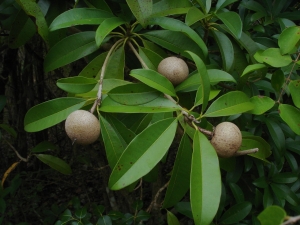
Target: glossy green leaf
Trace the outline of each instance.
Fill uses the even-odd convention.
[[[181,32],[169,30],[153,30],[155,31],[150,31],[143,33],[144,38],[145,37],[151,41],[175,53],[179,54],[188,58],[191,58],[189,54],[185,51],[191,51],[200,56],[203,55],[202,49],[198,46],[198,44],[193,41],[191,41],[191,39]]]
[[[148,113],[150,114],[144,114],[142,118],[131,125],[130,128],[133,132],[137,134],[144,130],[151,122],[152,121],[153,113]]]
[[[119,26],[125,23],[121,18],[116,17],[112,17],[104,20],[99,26],[96,31],[96,35],[95,37],[97,46],[100,47],[105,37],[112,31]]]
[[[293,106],[286,104],[280,104],[279,107],[279,115],[297,135],[300,135],[300,125],[299,127],[300,121],[300,110]]]
[[[192,5],[190,1],[188,0],[182,0],[178,1],[170,0],[159,0],[161,1],[156,1],[153,5],[152,15],[150,16],[154,17],[165,16],[174,15],[185,14],[189,10]]]
[[[292,205],[298,207],[300,203],[300,201],[297,195],[291,190],[289,186],[281,184],[275,183],[271,183],[270,185],[277,198],[285,200],[291,204]]]
[[[275,121],[271,119],[265,119],[265,122],[266,124],[271,137],[275,144],[278,149],[281,150],[285,149],[285,136],[282,129],[277,121]],[[290,113],[289,116],[290,117],[291,117]]]
[[[159,64],[163,59],[163,57],[162,57],[155,52],[150,50],[146,48],[140,47],[139,45],[139,54],[145,63],[148,67],[149,69],[153,70],[157,70]]]
[[[227,6],[237,1],[238,0],[218,0],[216,6],[216,10],[222,9]]]
[[[209,0],[197,0],[197,1],[199,4],[203,12],[207,13],[209,12],[211,7],[211,2],[213,1]]]
[[[252,208],[252,204],[249,202],[245,202],[247,201],[239,203],[238,203],[229,208],[222,216],[220,219],[223,225],[224,224],[236,224],[240,221],[244,219],[250,212]]]
[[[202,86],[200,86],[197,92],[196,95],[194,106],[197,106],[202,104],[203,102],[202,93],[203,92],[199,91],[200,88],[202,88]],[[215,98],[220,92],[220,90],[211,90],[209,95],[209,99],[207,100],[211,100]]]
[[[171,82],[165,77],[159,73],[153,70],[147,69],[133,69],[135,70],[131,70],[130,75],[135,78],[139,80],[149,86],[161,92],[172,96],[176,96],[176,94],[173,86]]]
[[[103,215],[102,217],[101,215],[97,222],[97,225],[111,225],[113,224],[112,221],[111,217],[107,215]]]
[[[236,39],[240,39],[242,34],[243,25],[240,17],[236,12],[228,11],[227,12],[217,13],[216,15],[225,25],[235,37]]]
[[[44,66],[45,71],[48,72],[55,69],[68,64],[90,54],[98,49],[95,42],[95,32],[91,31],[87,31],[85,32],[81,32],[67,37],[63,39],[53,46],[45,57]]]
[[[101,69],[102,67],[108,52],[103,52],[105,53],[100,54],[97,56],[92,60],[82,69],[78,75],[79,76],[90,78],[100,79],[100,75]]]
[[[118,161],[111,174],[109,181],[109,187],[113,190],[118,190],[123,188],[127,186],[140,178],[150,172],[153,167],[160,161],[167,151],[171,144],[173,140],[176,131],[177,125],[177,120],[173,118],[163,120],[159,121],[151,125],[141,133],[135,137],[125,150]]]
[[[161,95],[161,93],[154,89],[142,83],[134,83],[132,84],[128,84],[116,87],[108,92],[108,96],[115,101],[121,104],[126,105],[139,105],[147,103],[157,98]]]
[[[214,69],[208,69],[207,71],[210,82],[212,85],[216,84],[220,82],[230,82],[237,83],[234,77],[228,73],[222,70]]]
[[[264,62],[268,64],[273,67],[277,68],[286,66],[292,63],[292,59],[290,55],[281,55],[280,50],[279,48],[269,48],[262,52],[261,52],[260,56]]]
[[[76,94],[85,93],[90,91],[95,87],[98,82],[97,80],[90,78],[89,78],[77,76],[75,77],[71,77],[58,79],[57,82],[57,86],[61,89],[67,92]]]
[[[24,44],[31,39],[36,32],[36,26],[28,16],[23,10],[20,10],[17,15],[11,27],[11,29],[9,33],[9,43],[8,43],[10,48],[18,48]]]
[[[175,206],[174,208],[180,213],[186,216],[191,219],[193,219],[192,211],[190,202],[178,202]]]
[[[122,46],[115,51],[113,53],[110,57],[108,61],[107,67],[105,71],[104,78],[105,79],[119,79],[124,80],[124,75],[125,59],[125,55],[124,46]]]
[[[85,206],[80,208],[79,208],[75,210],[75,216],[80,219],[84,219],[82,218],[86,217],[87,213],[87,207]]]
[[[264,209],[257,217],[261,224],[262,225],[278,225],[282,224],[286,216],[286,212],[281,207],[274,205],[272,206],[270,206]]]
[[[72,173],[70,166],[64,161],[61,159],[51,155],[43,154],[36,154],[35,156],[44,163],[48,165],[52,168],[58,171],[63,174],[68,175]]]
[[[206,117],[211,117],[224,116],[233,115],[249,111],[249,110],[253,109],[253,105],[248,97],[244,92],[238,91],[232,91],[223,95],[214,101],[207,110],[203,116]]]
[[[285,76],[282,70],[281,69],[277,69],[279,70],[274,71],[271,78],[271,84],[275,91],[276,90],[278,92],[280,91],[285,82]]]
[[[271,179],[272,181],[276,183],[280,183],[284,184],[293,183],[298,180],[298,176],[297,173],[287,172],[283,173],[279,173],[274,175]]]
[[[206,15],[199,9],[196,7],[194,6],[190,8],[186,15],[185,22],[188,26],[190,26],[199,21],[209,16],[211,14],[206,14]]]
[[[39,153],[43,152],[52,151],[58,148],[52,143],[48,141],[44,141],[42,142],[41,142],[35,146],[35,147],[30,150],[30,152],[35,153]]]
[[[100,119],[101,133],[105,148],[106,154],[106,155],[110,168],[114,168],[114,167],[125,149],[127,145],[124,140],[121,139],[118,134],[118,131],[114,129],[114,128],[104,117],[100,115]]]
[[[243,2],[241,4],[242,6],[248,9],[252,10],[256,12],[259,12],[265,15],[267,15],[266,8],[258,2],[257,2],[253,0],[249,0],[251,1]]]
[[[111,12],[111,10],[107,4],[105,0],[84,0],[85,3],[91,8],[95,8],[104,10],[108,12]]]
[[[140,24],[145,28],[148,23],[148,17],[151,15],[152,11],[152,0],[145,1],[131,0],[126,0],[127,3],[132,12]]]
[[[48,38],[49,33],[48,26],[43,13],[41,9],[38,4],[34,1],[22,0],[17,0],[17,2],[26,13],[26,14],[35,18],[35,24],[36,24],[39,35],[43,38],[44,41],[48,42]]]
[[[278,43],[280,50],[281,54],[287,54],[292,52],[295,48],[300,39],[300,27],[298,26],[292,26],[294,27],[289,27],[284,30],[283,31],[280,35],[278,39]]]
[[[300,80],[293,80],[289,82],[288,87],[291,94],[294,105],[298,108],[300,108],[300,97],[299,99],[300,93]]]
[[[173,206],[182,199],[188,190],[189,189],[190,177],[191,164],[192,152],[192,145],[190,139],[189,139],[187,134],[185,133],[182,138],[179,146],[171,176],[169,184],[165,195],[164,202],[162,207],[164,208],[168,208]]]
[[[81,108],[85,104],[85,100],[80,98],[62,97],[63,98],[58,98],[42,103],[31,108],[26,114],[24,120],[24,129],[28,132],[37,132],[55,125],[61,122],[66,119],[69,114],[74,111]]]
[[[254,96],[250,98],[251,103],[255,106],[254,107],[253,109],[249,111],[249,113],[257,115],[260,115],[271,109],[275,104],[275,101],[269,97],[265,96]]]
[[[234,62],[234,51],[233,46],[230,40],[225,34],[221,32],[216,30],[217,31],[212,30],[213,35],[219,47],[221,53],[222,63],[223,70],[227,71],[227,72],[231,70],[233,66]]]
[[[191,175],[190,192],[191,206],[194,220],[196,225],[209,225],[212,221],[217,212],[219,205],[221,194],[221,178],[218,157],[215,150],[206,137],[201,133],[197,130],[193,139],[193,151],[192,158]]]
[[[206,45],[199,35],[192,29],[184,23],[179,20],[167,17],[157,17],[155,18],[151,18],[149,22],[149,24],[158,25],[165,29],[173,31],[181,32],[188,36],[191,39],[201,48],[202,52],[202,53],[200,56],[204,61],[208,54],[208,50]]]
[[[101,24],[104,20],[113,16],[112,14],[104,10],[92,8],[74,8],[64,12],[54,19],[49,27],[50,31],[53,31],[59,29],[73,26],[78,25],[96,25]]]
[[[228,184],[231,191],[234,197],[236,202],[239,203],[245,202],[244,201],[244,195],[243,190],[235,183],[231,183],[231,182]]]
[[[14,138],[17,138],[17,134],[18,135],[15,129],[9,125],[7,124],[0,124],[0,128],[4,130]],[[0,134],[0,139],[1,137],[1,132]]]
[[[171,212],[167,210],[167,221],[168,225],[180,225],[179,221],[175,215]]]

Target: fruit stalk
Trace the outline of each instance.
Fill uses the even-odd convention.
[[[250,154],[256,153],[260,150],[258,148],[254,148],[252,149],[245,150],[241,151],[237,151],[234,155],[235,156],[240,156]]]

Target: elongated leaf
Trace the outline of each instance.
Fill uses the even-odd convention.
[[[198,70],[200,75],[200,79],[201,89],[199,89],[201,92],[201,98],[203,99],[202,102],[201,113],[203,113],[206,108],[208,104],[209,97],[210,91],[210,82],[206,68],[206,67],[203,61],[196,55],[192,52],[187,52],[190,54],[194,61]]]
[[[77,60],[85,56],[90,54],[98,49],[95,42],[95,32],[91,31],[87,31],[85,32],[81,32],[67,37],[63,39],[53,46],[50,50],[46,56],[44,63],[44,68],[46,72],[48,72],[55,69]]]
[[[90,78],[100,79],[100,75],[101,69],[102,67],[108,52],[103,52],[105,53],[100,54],[97,56],[84,67],[78,75],[79,76]]]
[[[221,220],[223,224],[235,224],[242,220],[243,219],[250,213],[252,206],[253,205],[249,202],[240,202],[242,203],[238,203],[227,210],[223,215],[220,220]]]
[[[111,10],[107,4],[105,0],[84,0],[85,3],[91,8],[95,8],[104,10],[108,12],[111,12]]]
[[[187,13],[187,12],[192,5],[190,1],[188,0],[182,0],[178,1],[170,0],[160,0],[162,1],[157,1],[153,4],[153,8],[151,17],[167,16],[172,15],[176,15],[183,14]]]
[[[102,138],[104,143],[106,154],[107,159],[111,168],[115,168],[114,167],[125,149],[127,146],[127,144],[119,138],[119,136],[116,131],[111,125],[104,117],[100,115],[100,122]]]
[[[176,96],[176,94],[173,86],[171,82],[165,77],[159,73],[153,70],[145,69],[134,69],[136,70],[131,70],[130,75],[144,83],[149,86],[161,92],[172,96]]]
[[[218,0],[217,5],[216,3],[216,8],[217,10],[222,9],[228,5],[229,5],[237,1],[238,0]]]
[[[42,141],[44,142],[41,142],[29,151],[31,151],[33,153],[38,153],[54,150],[58,148],[52,143],[47,141]]]
[[[18,135],[15,129],[9,125],[7,124],[0,124],[0,128],[4,130],[14,138],[17,138],[17,134]],[[1,132],[0,134],[1,136]]]
[[[85,100],[80,98],[62,97],[64,98],[59,98],[42,103],[31,108],[26,114],[24,120],[24,129],[28,132],[37,132],[55,125],[61,122],[66,119],[69,114],[74,111],[81,108],[85,104]]]
[[[150,114],[144,114],[142,118],[140,119],[142,120],[137,121],[130,126],[130,129],[136,134],[138,134],[144,130],[150,123],[152,119],[153,115],[153,113],[148,113]]]
[[[211,14],[204,14],[201,10],[194,6],[190,8],[187,14],[185,19],[185,23],[189,26],[190,26],[199,21],[209,16]]]
[[[209,225],[212,221],[217,212],[219,205],[221,194],[221,178],[218,159],[216,152],[206,137],[201,133],[197,130],[194,137],[192,160],[191,175],[190,192],[191,206],[194,220],[196,225]]]
[[[147,48],[139,47],[139,54],[146,64],[147,65],[149,69],[153,70],[157,70],[159,64],[163,59],[163,57],[162,57],[155,52]]]
[[[108,62],[104,77],[104,79],[119,79],[124,80],[124,75],[125,57],[124,46],[122,46],[116,50],[110,57]]]
[[[250,98],[251,103],[254,105],[254,108],[248,112],[256,115],[260,115],[264,113],[270,109],[274,106],[275,102],[274,100],[266,96],[252,96],[254,97]]]
[[[43,154],[36,154],[35,156],[44,163],[48,165],[52,168],[58,171],[63,174],[68,175],[72,173],[70,166],[64,161],[61,159],[57,157],[51,155]]]
[[[150,31],[143,33],[143,37],[144,36],[151,41],[173,52],[184,56],[188,58],[191,58],[189,54],[185,52],[187,51],[191,51],[200,56],[203,55],[202,49],[198,46],[198,44],[193,41],[191,41],[191,39],[181,32],[169,30],[153,30],[155,31]]]
[[[57,81],[57,86],[63,90],[70,93],[76,93],[74,94],[85,93],[91,91],[96,85],[98,82],[97,80],[90,78],[82,77],[78,76],[76,77],[62,78],[58,80]]]
[[[107,18],[113,17],[114,16],[110,13],[104,10],[92,8],[75,8],[64,12],[54,19],[49,27],[50,31],[53,31],[59,29],[73,26],[78,25],[95,25],[100,24]]]
[[[271,84],[274,89],[278,92],[280,92],[280,91],[282,87],[286,81],[285,75],[284,74],[282,70],[281,69],[277,69],[279,70],[274,71],[271,78]]]
[[[284,148],[285,150],[285,136],[282,129],[281,128],[278,122],[268,118],[266,118],[265,121],[266,124],[271,137],[273,140],[277,148],[282,151]],[[291,117],[291,115],[288,116]]]
[[[163,120],[159,121],[151,125],[146,129],[134,138],[125,150],[118,161],[111,174],[109,181],[109,187],[113,190],[118,190],[123,188],[127,186],[140,178],[145,175],[160,161],[167,151],[171,144],[173,140],[176,131],[177,125],[177,120],[173,118]]]
[[[295,49],[297,43],[299,42],[300,38],[300,27],[298,26],[292,26],[294,27],[289,27],[284,30],[283,31],[280,35],[278,39],[278,46],[279,44],[281,54],[285,54],[289,53],[294,49]]]
[[[241,76],[244,76],[248,74],[261,69],[265,69],[266,67],[266,65],[264,64],[254,64],[252,65],[248,65],[243,72]]]
[[[275,175],[271,178],[272,181],[276,183],[282,183],[284,184],[293,183],[298,180],[298,175],[295,173],[290,172],[286,172],[284,173],[279,173]]]
[[[157,98],[161,95],[161,93],[154,89],[142,83],[134,83],[132,84],[128,84],[116,87],[108,92],[108,96],[115,101],[121,104],[126,105],[139,105],[147,103]]]
[[[237,184],[233,183],[230,183],[228,184],[235,199],[237,203],[245,202],[244,201],[244,194],[242,190]]]
[[[167,211],[167,221],[168,225],[180,225],[179,221],[175,215],[169,211]]]
[[[100,47],[101,44],[106,36],[113,30],[119,26],[125,23],[121,18],[116,17],[112,17],[104,20],[99,26],[96,31],[96,35],[95,37],[97,46]]]
[[[208,69],[207,71],[210,83],[213,85],[220,82],[232,82],[237,83],[233,76],[226,72],[222,70],[214,69]]]
[[[236,12],[228,11],[227,12],[217,13],[216,15],[225,25],[231,32],[235,37],[236,39],[240,39],[242,34],[242,22],[240,17]]]
[[[261,224],[262,225],[267,225],[282,224],[286,216],[286,212],[281,207],[274,205],[272,206],[270,206],[263,210],[257,217]]]
[[[196,95],[194,106],[197,106],[202,104],[203,102],[202,93],[203,92],[199,91],[200,87],[197,92]],[[211,90],[209,96],[209,100],[212,100],[213,99],[219,94],[220,90]]]
[[[288,86],[293,100],[293,102],[297,108],[300,108],[300,97],[299,99],[300,93],[300,80],[293,80],[292,82],[291,80]]]
[[[299,127],[300,121],[300,110],[290,105],[286,104],[280,104],[279,107],[279,115],[297,135],[300,135],[300,125]]]
[[[250,110],[254,107],[250,100],[246,94],[240,91],[233,91],[225,94],[220,97],[213,102],[207,110],[204,115],[206,117],[211,117],[224,116],[233,115],[245,112]]]
[[[43,13],[41,9],[38,4],[34,1],[22,0],[17,0],[17,2],[27,14],[27,15],[31,16],[35,18],[35,24],[36,24],[39,35],[41,36],[46,43],[49,41],[49,36],[48,38],[49,33],[48,26]]]
[[[173,169],[169,185],[168,186],[167,191],[165,195],[163,206],[163,208],[168,208],[173,206],[182,199],[184,195],[185,195],[189,188],[190,178],[191,163],[192,153],[192,146],[187,134],[185,133],[182,138],[179,147]]]
[[[231,70],[233,66],[234,62],[234,50],[231,42],[229,38],[223,33],[219,31],[215,31],[213,30],[212,32],[214,36],[215,41],[216,40],[219,47],[221,53],[222,59],[223,65],[222,63],[223,70],[227,71],[227,72]]]
[[[184,23],[179,20],[167,17],[157,17],[155,18],[151,18],[149,22],[149,24],[155,24],[160,26],[165,29],[173,31],[182,32],[186,34],[189,37],[201,48],[202,52],[201,56],[199,57],[203,59],[201,60],[205,60],[208,54],[208,50],[207,47],[199,35],[192,29]]]
[[[152,11],[152,0],[145,1],[133,0],[126,0],[126,1],[132,12],[140,24],[144,27],[148,24],[148,17],[151,15]]]

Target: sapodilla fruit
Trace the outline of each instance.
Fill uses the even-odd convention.
[[[174,85],[176,85],[180,83],[186,79],[188,77],[189,71],[188,67],[184,60],[181,59],[173,56],[163,59],[159,64],[158,67],[158,72],[164,76]]]
[[[213,136],[211,140],[211,143],[215,149],[219,157],[228,158],[233,156],[239,149],[241,145],[242,141],[242,135],[239,128],[234,124],[230,122],[222,122],[216,126],[214,132],[213,131]]]
[[[65,130],[69,138],[74,142],[81,145],[87,145],[92,143],[96,141],[98,138],[100,134],[100,125],[99,121],[95,115],[88,111],[84,110],[77,110],[73,112],[67,117],[67,118],[65,122]]]

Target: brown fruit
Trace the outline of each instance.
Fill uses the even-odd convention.
[[[181,59],[173,56],[172,57],[168,57],[164,59],[159,63],[158,68],[158,72],[164,76],[174,85],[176,85],[180,83],[186,79],[188,77],[189,71],[188,67],[184,60]]]
[[[234,124],[230,122],[223,122],[219,124],[215,127],[215,128],[212,139],[211,138],[211,143],[214,147],[219,157],[228,158],[233,156],[239,149],[241,145],[242,141],[242,135],[239,128]]]
[[[88,111],[84,110],[77,110],[73,112],[67,117],[67,118],[65,122],[65,130],[70,139],[74,142],[78,144],[85,145],[91,144],[97,140],[100,134],[100,125],[99,121],[96,116]]]

